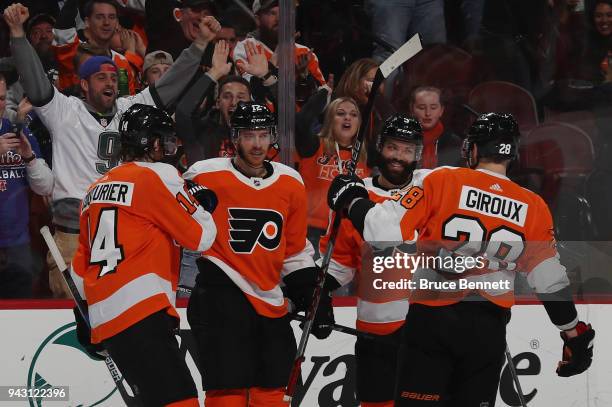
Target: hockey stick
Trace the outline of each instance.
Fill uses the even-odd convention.
[[[515,384],[516,390],[522,407],[527,407],[527,403],[526,403],[516,370],[509,348],[507,344],[506,345],[505,354],[512,377]]]
[[[342,325],[337,324],[333,324],[329,327],[335,331],[362,338],[376,341],[390,345],[396,345],[396,344],[384,337],[378,336],[373,335],[366,332],[363,332],[353,328]],[[291,319],[302,322],[306,321],[306,317],[300,314],[291,313],[290,315]]]
[[[422,50],[422,46],[418,34],[416,34],[379,66],[362,117],[362,121],[353,147],[351,160],[348,164],[348,175],[354,175],[359,158],[365,135],[369,125],[369,120],[376,95],[381,84],[394,70]],[[284,402],[290,402],[296,390],[298,379],[301,374],[301,365],[305,359],[305,351],[319,303],[339,227],[342,213],[338,212],[334,218],[326,251],[322,261],[318,283],[313,294],[313,299],[306,315],[298,348],[293,364],[284,398]]]
[[[46,243],[53,258],[61,272],[64,279],[75,301],[77,307],[89,329],[91,329],[88,317],[87,306],[86,302],[81,296],[71,276],[67,266],[48,227],[44,226],[39,230]],[[105,364],[121,396],[127,407],[143,407],[136,393],[130,388],[134,395],[130,395],[125,387],[130,385],[121,375],[111,357],[107,356],[105,360]]]

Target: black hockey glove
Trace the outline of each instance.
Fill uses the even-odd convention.
[[[218,199],[215,192],[196,183],[190,180],[185,181],[187,188],[188,192],[193,196],[206,211],[212,214],[214,211],[218,203]]]
[[[312,267],[293,272],[284,278],[286,286],[286,294],[295,307],[294,312],[302,311],[307,312],[312,302],[319,275],[319,267]],[[319,339],[324,339],[329,336],[332,330],[332,326],[335,322],[331,298],[331,292],[341,286],[334,277],[328,274],[326,277],[319,304],[313,323],[312,334]],[[303,323],[299,326],[303,328]]]
[[[319,271],[318,267],[310,267],[298,270],[297,270],[289,274],[283,278],[285,285],[285,295],[293,304],[295,308],[292,312],[298,312],[302,311],[306,312],[312,300],[312,297],[317,279],[317,275]]]
[[[332,333],[332,327],[335,323],[335,319],[333,310],[331,292],[325,287],[322,292],[318,307],[315,316],[311,332],[317,339],[325,339]],[[301,329],[302,325],[300,325]]]
[[[579,322],[576,327],[579,335],[573,338],[568,338],[566,332],[561,332],[560,335],[564,342],[562,354],[563,360],[559,362],[556,371],[559,376],[564,377],[570,377],[581,373],[587,370],[590,366],[592,362],[593,352],[593,344],[595,333],[590,324]]]
[[[333,210],[337,211],[345,208],[356,198],[368,198],[368,193],[362,180],[358,176],[338,175],[333,179],[328,191],[327,200],[329,207]]]
[[[83,317],[76,306],[73,310],[75,316],[77,340],[85,350],[90,357],[95,360],[106,360],[106,352],[102,344],[91,344],[91,333],[89,328]]]

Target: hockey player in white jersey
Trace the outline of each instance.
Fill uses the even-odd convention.
[[[365,258],[378,256],[387,249],[377,250],[373,248],[373,253],[364,247],[364,240],[346,217],[341,222],[328,271],[343,286],[354,279],[357,290],[357,330],[368,335],[358,336],[355,346],[356,366],[356,387],[357,395],[362,407],[393,407],[395,375],[401,333],[408,307],[408,290],[378,290],[372,289],[375,278],[386,279],[400,277],[399,271],[393,269],[386,274],[376,273]],[[378,165],[381,174],[363,179],[370,199],[375,202],[381,202],[399,197],[413,185],[419,185],[429,170],[415,170],[421,158],[423,139],[423,130],[416,119],[403,114],[394,114],[385,121],[377,142],[377,149],[380,154]],[[330,230],[320,241],[320,253],[325,252],[329,237]],[[397,250],[391,246],[387,250]]]
[[[220,24],[212,17],[205,17],[200,23],[197,37],[189,48],[185,50],[163,78],[133,97],[118,98],[117,68],[111,59],[103,56],[91,57],[78,67],[81,89],[85,99],[65,96],[49,83],[38,57],[25,36],[23,25],[30,15],[28,9],[19,2],[6,8],[4,18],[10,29],[11,49],[25,92],[33,105],[35,111],[49,131],[53,142],[53,172],[56,180],[53,195],[53,220],[56,240],[66,262],[70,261],[76,249],[79,230],[79,204],[89,185],[107,171],[118,164],[119,141],[118,124],[122,113],[135,103],[167,107],[175,101],[198,69],[204,49],[220,29]],[[68,291],[54,262],[50,259],[50,286],[55,296],[60,297],[69,296]]]

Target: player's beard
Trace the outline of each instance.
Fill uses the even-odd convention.
[[[416,169],[417,164],[416,160],[410,163],[401,160],[391,159],[387,159],[381,156],[380,161],[381,165],[379,165],[380,172],[387,181],[394,185],[403,185],[411,179],[413,171]],[[403,167],[401,170],[389,167],[396,162]]]
[[[261,159],[246,154],[243,148],[240,144],[236,144],[236,152],[238,156],[244,164],[253,170],[257,170],[263,168],[264,168],[264,163],[266,155],[266,151],[262,149],[263,154]],[[251,149],[251,152],[255,150],[256,149]]]

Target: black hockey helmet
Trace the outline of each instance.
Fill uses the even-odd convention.
[[[423,145],[423,131],[420,124],[416,118],[400,113],[396,113],[391,116],[385,121],[382,129],[378,137],[377,144],[377,148],[379,152],[382,151],[383,146],[386,139],[389,138],[416,144],[417,148],[415,157],[416,161],[420,161]]]
[[[472,168],[478,164],[478,159],[483,158],[490,158],[514,160],[518,157],[518,153],[520,133],[517,122],[511,114],[503,113],[486,113],[479,116],[474,122],[468,130],[467,135],[463,143],[462,152],[462,158],[468,162],[468,166]],[[471,159],[471,153],[475,145],[477,146],[477,160],[474,164]]]
[[[274,115],[265,104],[250,101],[246,102],[241,101],[238,104],[230,119],[230,123],[232,142],[237,142],[239,135],[239,131],[243,129],[269,129],[270,133],[270,140],[271,144],[276,143],[277,139],[276,123],[276,119]]]
[[[173,120],[165,111],[152,106],[141,104],[134,104],[123,113],[119,125],[119,129],[122,155],[128,154],[134,157],[139,157],[145,155],[153,146],[155,139],[159,138],[164,150],[164,156],[172,156],[176,154],[177,148],[177,139]]]

